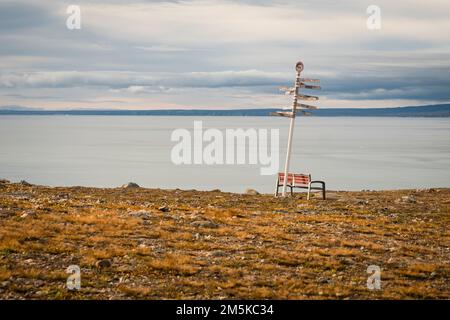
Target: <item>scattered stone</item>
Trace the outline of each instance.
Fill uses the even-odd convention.
[[[97,261],[95,265],[96,265],[97,268],[102,269],[111,267],[112,264],[110,260],[108,259],[104,259]]]
[[[273,213],[279,213],[286,214],[290,212],[287,210],[274,210]]]
[[[34,211],[28,211],[24,212],[21,216],[21,218],[33,217],[37,215],[38,214]]]
[[[151,212],[150,212],[143,210],[138,210],[140,211],[135,211],[129,212],[129,215],[136,217],[141,218],[145,220],[151,219]]]
[[[51,209],[42,205],[35,205],[34,208],[36,210],[47,211],[51,211]]]
[[[60,193],[56,195],[55,198],[61,200],[68,200],[69,198],[69,194],[65,193]]]
[[[121,188],[126,189],[136,189],[141,187],[137,184],[133,182],[129,182],[129,183],[122,185]]]
[[[357,205],[368,205],[369,203],[369,201],[368,200],[360,199],[356,199],[354,200]]]
[[[332,283],[332,280],[328,278],[322,278],[322,277],[318,279],[318,282],[321,284],[328,284]]]
[[[218,228],[219,226],[219,225],[211,221],[203,220],[205,221],[200,220],[199,221],[195,221],[191,223],[191,226],[197,227],[212,228]]]
[[[406,203],[416,203],[417,201],[417,200],[413,195],[409,195],[407,196],[403,196],[399,199],[397,199],[397,203],[401,202]]]
[[[7,218],[11,217],[16,216],[16,211],[12,210],[6,210],[2,208],[0,208],[0,218]]]
[[[211,192],[221,192],[221,190],[219,189],[215,189],[211,190]]]
[[[4,179],[0,179],[0,184],[8,184],[11,182],[8,180]]]
[[[254,189],[246,189],[245,192],[246,194],[251,195],[260,195],[260,193]]]
[[[341,200],[342,198],[342,196],[337,193],[333,192],[327,192],[326,195],[326,199],[329,200]],[[322,192],[315,192],[310,194],[314,194],[314,197],[318,197],[321,198],[322,196]]]
[[[162,206],[157,209],[162,212],[167,212],[171,210],[166,206]]]
[[[34,286],[39,287],[43,286],[44,284],[45,286],[45,281],[44,281],[40,279],[39,279],[34,282]]]
[[[214,251],[210,253],[210,256],[215,257],[222,257],[227,256],[227,253],[223,251],[217,250],[218,251]]]

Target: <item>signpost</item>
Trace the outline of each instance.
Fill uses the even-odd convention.
[[[272,113],[272,115],[281,116],[290,118],[290,125],[289,129],[286,159],[284,171],[284,180],[282,192],[282,196],[285,197],[286,193],[287,183],[289,170],[290,158],[292,146],[292,140],[295,121],[297,110],[301,110],[303,115],[308,115],[310,114],[303,109],[317,109],[317,107],[305,104],[299,103],[298,104],[298,100],[316,101],[320,98],[313,96],[299,94],[299,88],[312,89],[321,89],[321,87],[317,85],[310,85],[305,83],[311,82],[314,83],[318,83],[321,81],[317,79],[308,79],[300,77],[302,70],[303,72],[304,66],[300,60],[296,65],[296,70],[297,74],[294,88],[284,87],[280,88],[280,90],[286,92],[284,93],[288,95],[293,94],[293,100],[292,107],[288,107],[292,111],[280,111]]]

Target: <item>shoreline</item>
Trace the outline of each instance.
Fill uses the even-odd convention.
[[[247,194],[247,190],[252,190],[256,191],[258,195],[265,196],[273,196],[274,192],[266,193],[250,188],[242,187],[242,192],[238,192],[222,190],[218,188],[203,189],[189,188],[171,188],[149,187],[136,184],[138,186],[129,188],[124,187],[129,183],[119,186],[71,185],[49,185],[32,183],[25,180],[17,181],[12,181],[9,179],[4,179],[0,178],[0,184],[3,183],[20,185],[43,188],[56,189],[87,189],[110,190],[132,189],[139,190],[177,192],[181,191],[188,192],[217,192],[234,195],[242,195]],[[388,192],[432,192],[436,190],[441,190],[450,189],[450,186],[433,186],[429,187],[406,188],[386,189],[363,189],[359,190],[327,189],[327,193],[332,195],[336,193],[352,193],[381,192],[379,193]],[[295,193],[299,196],[306,194],[305,190],[296,189]],[[311,190],[312,195],[318,193],[318,191]],[[134,182],[128,182],[134,184]],[[336,200],[335,198],[330,200]]]

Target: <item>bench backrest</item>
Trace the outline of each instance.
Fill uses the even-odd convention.
[[[295,186],[306,186],[310,183],[311,179],[311,175],[303,174],[288,173],[287,184]],[[280,172],[278,175],[279,184],[284,184],[284,173]]]

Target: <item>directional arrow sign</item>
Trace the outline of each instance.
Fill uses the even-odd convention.
[[[313,101],[320,99],[319,98],[315,96],[303,95],[298,95],[298,99],[302,100],[306,100]]]
[[[286,95],[292,94],[295,93],[295,88],[293,87],[283,87],[279,88],[280,91],[284,91]]]
[[[277,111],[279,112],[274,112],[270,113],[270,115],[277,116],[281,116],[286,117],[293,118],[296,116],[291,112],[287,112]]]
[[[317,107],[315,106],[313,106],[305,104],[298,103],[297,106],[298,109],[317,109]]]
[[[318,79],[312,79],[304,78],[300,78],[300,82],[311,82],[318,83],[321,81]]]
[[[313,85],[307,85],[303,83],[300,83],[299,87],[307,89],[321,89],[321,86]]]

